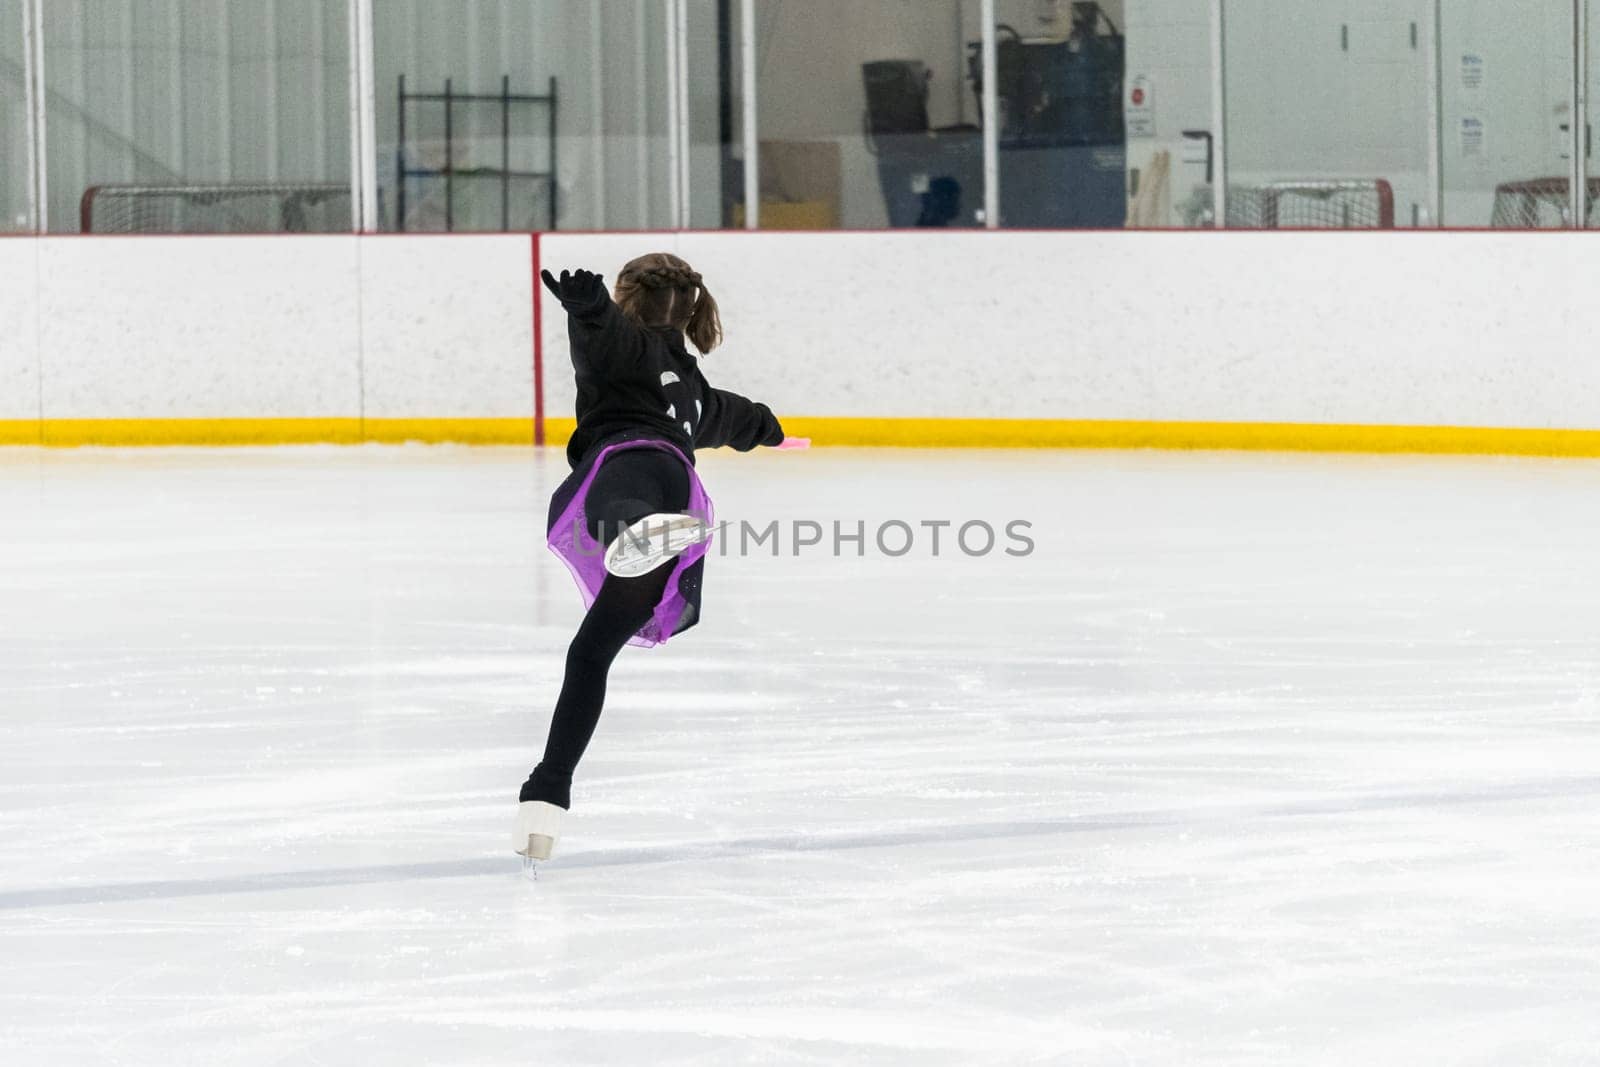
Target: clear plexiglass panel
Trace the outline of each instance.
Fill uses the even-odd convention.
[[[1430,101],[1435,27],[1432,0],[1225,0],[1224,31],[1227,178],[1226,223],[1230,228],[1389,228],[1433,224],[1435,208]]]
[[[968,227],[981,225],[984,200],[982,152],[968,42],[960,4],[954,0],[756,0],[761,217],[763,228],[804,229],[911,227]]]
[[[388,0],[374,5],[377,146],[382,226],[391,230],[647,229],[670,225],[666,4],[653,0]]]
[[[48,227],[52,232],[315,232],[351,228],[348,45],[347,5],[313,0],[52,0],[43,6],[47,141]]]
[[[1586,195],[1583,208],[1586,228],[1600,228],[1600,160],[1595,153],[1594,137],[1597,113],[1600,113],[1600,0],[1583,0],[1586,6],[1586,95],[1588,103],[1588,113],[1583,134],[1583,147],[1586,175]]]
[[[1121,228],[1128,214],[1128,161],[1124,101],[1129,46],[1128,5],[1124,0],[996,0],[996,67],[999,125],[1000,225],[1023,228]],[[972,87],[968,111],[978,113],[981,4],[963,4]],[[1181,17],[1182,3],[1170,3],[1160,15]],[[1202,36],[1198,56],[1203,63],[1208,53]],[[1178,85],[1163,77],[1175,97]],[[1145,15],[1153,13],[1157,5],[1146,5]]]
[[[1443,222],[1452,227],[1559,228],[1572,225],[1570,172],[1573,111],[1573,0],[1525,0],[1509,5],[1496,0],[1451,0],[1441,5],[1440,80]]]
[[[27,231],[31,226],[28,186],[29,149],[26,101],[23,11],[21,0],[0,0],[0,232]]]

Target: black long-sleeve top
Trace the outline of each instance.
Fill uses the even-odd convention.
[[[575,470],[595,450],[620,435],[641,434],[676,445],[693,463],[695,449],[729,446],[741,451],[782,443],[785,432],[768,407],[731,392],[711,387],[685,345],[682,332],[671,327],[642,327],[632,320],[606,295],[599,303],[585,308],[566,305],[570,350],[576,378],[577,427],[568,444],[568,459]]]

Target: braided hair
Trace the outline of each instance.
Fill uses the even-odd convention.
[[[706,289],[701,275],[680,258],[669,253],[653,253],[633,259],[622,268],[616,284],[615,300],[624,313],[643,326],[671,326],[682,331],[702,354],[710,352],[722,341],[722,327],[716,301]]]

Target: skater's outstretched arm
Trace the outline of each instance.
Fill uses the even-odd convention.
[[[561,303],[568,316],[569,345],[575,370],[581,375],[598,376],[639,361],[644,345],[642,331],[613,301],[602,276],[582,269],[574,271],[563,270],[558,278],[545,269],[540,275],[546,287]]]
[[[740,451],[749,451],[760,446],[778,446],[784,441],[785,435],[781,424],[766,405],[725,390],[712,388],[707,391],[702,421],[695,435],[695,448],[731,447]]]

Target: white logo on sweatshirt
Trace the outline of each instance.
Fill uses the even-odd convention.
[[[666,371],[661,374],[660,379],[660,384],[664,386],[681,381],[673,371]]]

